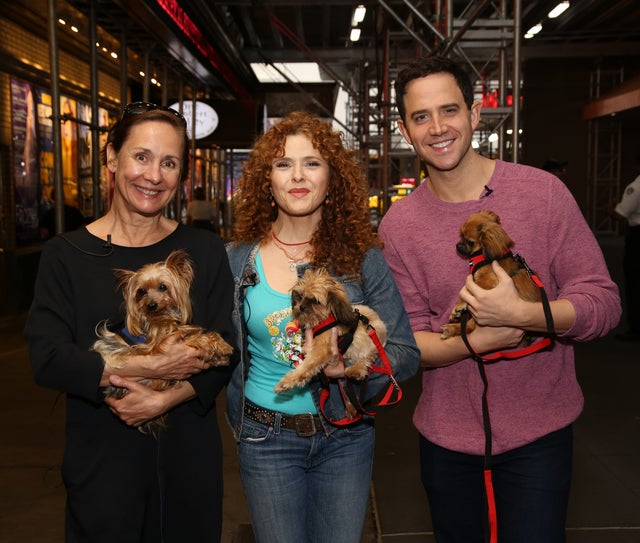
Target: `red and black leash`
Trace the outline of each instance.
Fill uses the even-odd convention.
[[[370,399],[366,400],[366,393],[369,381],[369,376],[361,383],[359,394],[354,389],[353,383],[348,379],[338,379],[338,386],[345,405],[353,405],[357,411],[354,416],[346,416],[340,419],[333,419],[325,414],[325,405],[330,395],[329,379],[323,371],[321,375],[321,380],[323,387],[320,397],[320,409],[326,420],[335,425],[344,426],[351,424],[361,419],[363,414],[373,416],[380,410],[396,405],[402,399],[402,391],[392,372],[392,366],[374,327],[370,323],[369,319],[354,308],[354,312],[358,318],[354,325],[344,334],[338,337],[338,348],[340,360],[344,364],[344,354],[350,346],[359,321],[365,325],[369,336],[376,347],[381,364],[372,365],[369,371],[386,375],[388,382],[384,388]],[[313,328],[313,337],[325,332],[338,325],[334,315],[330,316]]]
[[[496,352],[481,357],[474,351],[469,342],[466,330],[466,326],[469,316],[468,310],[463,311],[461,318],[461,337],[471,356],[477,363],[483,384],[482,407],[482,413],[485,438],[484,469],[484,480],[486,496],[487,514],[487,528],[486,540],[490,543],[497,543],[497,514],[492,477],[492,432],[488,401],[489,383],[484,365],[503,359],[513,359],[523,357],[550,346],[554,335],[554,324],[548,298],[542,282],[520,255],[515,255],[509,251],[503,258],[514,258],[525,271],[539,289],[547,326],[547,335],[530,345],[514,351],[504,351]],[[483,255],[473,255],[469,262],[471,274],[480,266],[490,264],[489,260],[484,259]]]

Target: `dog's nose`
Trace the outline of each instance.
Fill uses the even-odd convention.
[[[151,311],[156,311],[158,307],[158,305],[156,302],[152,302],[148,304],[147,303],[147,308]]]
[[[469,255],[469,249],[465,243],[464,242],[460,242],[456,244],[456,248],[459,253],[463,255]]]

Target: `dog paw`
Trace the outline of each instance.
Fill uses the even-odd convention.
[[[294,378],[289,375],[284,376],[276,385],[274,389],[276,393],[281,393],[286,392],[293,389],[297,384]]]
[[[128,389],[120,387],[112,386],[107,386],[104,390],[104,396],[110,398],[121,399],[125,397],[128,393]]]
[[[442,332],[440,337],[444,340],[460,335],[460,326],[457,324],[448,324],[441,327]]]
[[[345,367],[345,377],[359,381],[364,379],[369,373],[369,369],[366,365],[356,364],[358,365],[353,365]]]

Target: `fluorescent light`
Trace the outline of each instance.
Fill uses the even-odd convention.
[[[540,22],[532,27],[527,31],[526,35],[533,36],[540,32],[542,29],[542,25]]]
[[[564,1],[562,2],[561,2],[548,13],[548,17],[551,18],[555,18],[562,14],[565,11],[570,7],[570,2],[568,1]]]
[[[350,41],[355,42],[359,40],[360,39],[361,29],[359,28],[352,28],[351,31],[350,37]]]
[[[489,142],[494,143],[498,141],[499,139],[499,137],[497,133],[494,132],[489,135],[488,140]]]
[[[365,17],[366,13],[366,7],[363,5],[358,5],[355,9],[353,15],[352,22],[352,26],[354,26],[363,21]]]

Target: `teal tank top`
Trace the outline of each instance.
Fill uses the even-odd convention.
[[[279,394],[274,391],[274,387],[285,374],[293,368],[302,347],[303,333],[292,323],[291,294],[274,291],[267,283],[259,252],[257,253],[255,264],[259,280],[256,285],[247,288],[244,303],[244,315],[247,323],[248,337],[248,346],[251,362],[245,387],[246,397],[251,401],[265,408],[289,414],[312,413],[316,414],[317,410],[308,387],[297,387],[292,390]]]

